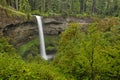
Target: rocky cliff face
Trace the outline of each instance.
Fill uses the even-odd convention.
[[[0,7],[0,35],[5,36],[10,38],[10,42],[14,45],[17,46],[21,45],[37,36],[38,36],[38,31],[37,22],[35,18],[36,17],[32,17],[29,19],[27,19],[25,14],[16,12],[17,11],[13,11],[6,9]],[[45,17],[47,18],[43,18],[43,25],[44,33],[48,35],[58,35],[67,28],[67,25],[71,22],[87,23],[91,22],[91,19],[76,18],[71,17],[71,18],[55,17]]]
[[[22,45],[23,44],[27,42],[32,39],[38,34],[37,27],[34,26],[36,25],[32,22],[25,22],[21,24],[11,25],[6,26],[3,30],[3,35],[9,38],[10,38],[10,43],[16,46]]]
[[[78,18],[70,17],[66,18],[62,17],[50,17],[48,18],[43,18],[44,32],[45,34],[54,35],[58,35],[59,34],[66,29],[67,29],[68,24],[72,22],[78,22],[76,23],[86,24],[92,22],[92,20],[88,18]]]
[[[14,45],[18,44],[16,43],[22,44],[22,41],[23,43],[25,39],[27,42],[27,37],[32,33],[35,31],[32,31],[33,27],[32,25],[33,21],[32,16],[31,19],[29,19],[26,17],[28,16],[20,12],[17,12],[17,11],[6,8],[0,6],[0,36],[4,36],[10,38],[10,42]]]
[[[0,6],[0,32],[2,36],[2,32],[5,27],[14,25],[21,24],[27,21],[26,16],[25,14],[12,10],[5,8],[4,8]]]

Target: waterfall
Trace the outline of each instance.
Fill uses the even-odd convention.
[[[37,22],[38,23],[39,35],[40,44],[41,56],[46,60],[48,60],[48,58],[46,54],[45,48],[44,37],[43,31],[42,24],[41,16],[36,16]]]

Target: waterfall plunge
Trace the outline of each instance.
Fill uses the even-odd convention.
[[[38,25],[39,32],[39,36],[40,40],[39,38],[40,42],[41,54],[42,57],[46,60],[48,60],[48,58],[46,54],[45,48],[44,37],[43,32],[42,23],[41,16],[36,16],[37,21]]]

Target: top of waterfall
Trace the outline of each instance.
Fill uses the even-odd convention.
[[[36,15],[32,15],[37,17],[44,18],[42,16]]]

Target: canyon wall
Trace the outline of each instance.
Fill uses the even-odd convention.
[[[38,31],[37,22],[35,18],[35,16],[28,16],[22,13],[15,11],[8,10],[0,7],[0,36],[4,36],[10,38],[10,43],[16,46],[18,46],[23,44],[36,37],[37,35],[38,37]],[[62,17],[43,17],[42,22],[43,20],[43,24],[44,34],[49,35],[58,35],[66,29],[67,29],[67,25],[71,22],[86,23],[90,23],[92,20],[88,18],[82,18],[66,17],[68,18]]]

